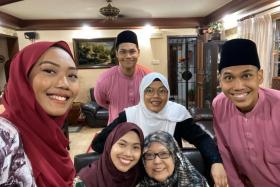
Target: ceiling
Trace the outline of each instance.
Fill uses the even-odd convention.
[[[204,22],[208,23],[211,19],[220,17],[222,9],[224,13],[228,11],[238,10],[248,6],[252,6],[252,2],[260,5],[260,2],[270,2],[273,0],[112,0],[112,5],[120,9],[120,16],[116,21],[108,23],[104,21],[104,17],[98,12],[101,7],[107,6],[106,0],[22,0],[0,0],[0,24],[17,29],[47,29],[53,28],[60,29],[80,26],[79,25],[84,21],[93,26],[114,28],[121,27],[135,27],[139,26],[145,22],[151,21],[153,25],[171,27],[195,27],[200,25]]]
[[[106,0],[35,0],[24,0],[0,6],[0,11],[7,13],[21,19],[100,19],[105,18],[99,13],[99,9],[107,5]],[[120,9],[121,17],[134,18],[163,18],[170,17],[168,18],[181,17],[204,17],[221,7],[230,2],[232,0],[112,0],[111,5]]]

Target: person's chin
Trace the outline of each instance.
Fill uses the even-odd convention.
[[[53,110],[54,109],[46,111],[48,114],[49,115],[55,117],[63,116],[67,111],[66,109],[59,109]]]
[[[240,111],[245,113],[251,111],[253,107],[252,106],[252,105],[247,103],[241,104],[237,103],[239,104],[236,104],[236,106]]]
[[[122,172],[126,172],[131,168],[133,167],[131,166],[119,166],[117,169]]]
[[[155,113],[157,113],[161,110],[160,109],[153,107],[155,108],[151,108],[150,110]]]
[[[155,177],[154,179],[159,182],[163,182],[168,178],[164,177]]]
[[[58,104],[50,103],[47,107],[43,108],[49,115],[54,116],[61,116],[65,114],[67,112],[71,105],[67,104],[63,104],[63,105]]]

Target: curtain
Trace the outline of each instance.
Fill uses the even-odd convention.
[[[244,38],[249,39],[255,42],[257,46],[260,62],[261,68],[263,69],[264,73],[264,80],[262,86],[265,87],[271,87],[271,82],[273,74],[272,51],[273,45],[272,40],[273,42],[273,29],[271,16],[267,14],[268,15],[257,16],[239,22],[238,25],[238,34],[240,38]]]
[[[253,35],[253,20],[254,22],[253,18],[249,18],[249,19],[244,20],[240,22],[238,22],[238,35],[240,38],[251,39],[252,41]]]

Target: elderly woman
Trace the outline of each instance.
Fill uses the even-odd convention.
[[[117,118],[98,135],[94,140],[92,146],[94,150],[98,152],[102,151],[105,139],[108,133],[116,126],[120,123],[125,121],[137,124],[142,129],[144,136],[156,131],[161,130],[167,132],[175,137],[179,144],[181,143],[181,138],[196,146],[206,160],[207,163],[211,164],[211,174],[217,187],[221,186],[222,187],[227,185],[227,179],[226,175],[219,152],[215,143],[211,137],[197,125],[193,121],[191,116],[187,109],[183,106],[174,102],[169,101],[170,92],[167,79],[159,73],[154,72],[146,75],[142,80],[139,88],[140,94],[140,104],[125,109],[125,111],[119,114],[119,117]]]
[[[146,173],[143,179],[140,183],[140,187],[161,186],[161,187],[170,186],[174,187],[181,186],[196,186],[203,187],[208,186],[205,178],[200,174],[183,154],[180,150],[175,140],[169,133],[162,131],[157,131],[150,134],[145,138],[144,142],[143,161]]]

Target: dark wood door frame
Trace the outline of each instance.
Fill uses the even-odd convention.
[[[9,75],[9,71],[10,63],[12,59],[19,50],[18,38],[17,37],[3,34],[0,34],[0,37],[6,39],[7,43],[8,58],[5,63],[5,69],[6,81],[8,81]]]

